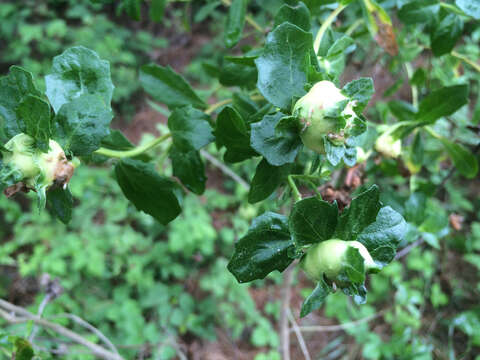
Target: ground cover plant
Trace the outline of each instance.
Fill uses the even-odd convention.
[[[58,53],[51,60],[40,57],[42,68],[28,69],[29,61],[9,66],[0,80],[0,188],[3,192],[0,263],[5,268],[0,313],[6,325],[0,337],[0,346],[6,358],[182,358],[213,358],[212,348],[225,358],[386,359],[475,358],[479,351],[478,264],[480,245],[478,182],[480,49],[480,5],[475,1],[257,1],[237,0],[176,2],[130,0],[81,2],[47,1],[42,6],[45,23],[29,25],[32,8],[21,9],[12,2],[0,6],[5,21],[0,34],[8,40],[18,30],[25,55],[50,43],[24,35],[43,28],[55,38],[59,27],[71,36],[55,43]],[[148,53],[148,46],[165,47],[142,28],[124,29],[120,20],[140,26],[180,25],[183,34],[204,28],[209,38],[179,71]],[[104,50],[106,40],[75,39],[84,24],[77,24],[78,13],[90,14],[109,26],[108,35],[115,44],[127,43],[129,75],[116,98],[116,51],[107,54],[109,61],[89,44]],[[139,86],[143,89],[142,107],[149,106],[149,130],[136,145],[114,115],[126,109],[120,100],[137,101]],[[24,290],[17,300],[14,289],[21,279],[31,279],[33,295]],[[336,319],[340,324],[317,324],[323,318]],[[145,47],[136,47],[131,41],[141,36]],[[1,47],[15,50],[18,38]],[[10,64],[18,58],[6,56],[1,62]],[[132,67],[139,69],[132,84]]]

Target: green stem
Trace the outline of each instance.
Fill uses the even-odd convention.
[[[472,67],[478,72],[480,73],[480,65],[468,58],[466,56],[455,51],[453,51],[452,50],[451,55],[463,61]]]
[[[102,147],[95,151],[96,154],[102,155],[113,158],[128,158],[138,156],[156,146],[171,137],[171,133],[167,133],[151,141],[146,144],[139,146],[129,150],[121,151],[108,149]],[[210,115],[216,110],[222,106],[230,103],[234,100],[230,99],[226,99],[213,104],[205,110],[206,115]],[[157,104],[153,102],[149,102],[150,106],[157,111],[168,117],[170,113],[165,109],[162,108]],[[265,98],[261,95],[255,95],[250,97],[254,101],[261,100]]]
[[[324,34],[328,28],[333,22],[338,15],[348,6],[346,5],[339,5],[327,18],[323,23],[320,28],[315,38],[314,44],[314,48],[315,54],[318,54],[322,39]]]
[[[205,114],[210,115],[216,110],[222,106],[231,103],[233,100],[234,99],[230,98],[218,102],[209,106],[205,111],[204,110]]]
[[[415,108],[419,107],[418,106],[418,89],[416,85],[411,85],[412,97],[412,103]],[[410,63],[405,63],[405,68],[407,73],[408,79],[409,83],[413,75],[413,69]]]
[[[455,6],[454,5],[443,2],[440,2],[440,6],[444,8],[449,11],[456,13],[458,15],[460,15],[469,18],[470,16],[464,13],[462,10]]]
[[[94,152],[97,154],[102,155],[109,157],[116,158],[126,158],[138,156],[156,146],[171,137],[171,133],[167,133],[143,145],[136,147],[132,149],[123,151],[113,150],[105,148],[100,148]]]
[[[208,115],[210,115],[214,112],[219,108],[225,105],[229,104],[233,102],[233,99],[231,98],[223,100],[222,100],[209,106],[204,112]],[[261,95],[253,95],[252,97],[251,95],[251,100],[254,101],[262,100],[265,98]]]
[[[321,180],[318,176],[303,174],[291,174],[290,176],[294,179],[306,180],[315,181],[319,181]]]
[[[439,134],[429,126],[424,126],[424,129],[433,137],[437,139],[439,139],[443,137]]]
[[[294,195],[295,199],[296,202],[302,200],[302,196],[297,187],[293,179],[292,175],[288,175],[287,180],[290,187],[291,188]]]
[[[351,25],[350,26],[345,33],[347,36],[351,36],[355,31],[364,21],[363,19],[358,19]]]
[[[248,14],[245,18],[246,21],[253,27],[258,31],[264,34],[265,33],[265,29],[264,29],[249,15]],[[231,1],[229,0],[221,0],[223,4],[227,6],[231,6]]]

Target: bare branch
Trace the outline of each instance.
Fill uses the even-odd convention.
[[[208,161],[214,166],[220,169],[223,173],[231,178],[248,191],[250,189],[250,185],[243,179],[229,168],[205,150],[200,150],[200,154]]]
[[[120,355],[112,352],[94,343],[87,340],[76,333],[58,324],[52,323],[35,315],[24,309],[8,302],[0,298],[0,306],[3,310],[0,309],[0,316],[10,323],[21,323],[29,321],[33,321],[35,324],[51,330],[74,341],[75,342],[88,348],[95,355],[100,358],[107,360],[124,360]],[[23,317],[16,317],[10,313],[21,315]]]
[[[115,346],[100,330],[96,328],[92,325],[76,315],[68,313],[62,313],[64,314],[59,314],[49,318],[56,318],[65,317],[73,321],[83,327],[91,331],[92,332],[109,347],[111,351],[117,354],[118,354],[118,351]]]
[[[397,260],[405,256],[416,247],[417,247],[425,242],[426,241],[422,238],[419,239],[413,243],[407,246],[398,252],[395,257],[395,260]]]
[[[310,355],[304,339],[299,328],[299,327],[294,318],[290,308],[288,308],[287,311],[287,315],[290,322],[295,333],[300,346],[302,352],[306,360],[311,360],[311,356]]]
[[[291,287],[293,280],[293,266],[291,265],[284,271],[283,276],[282,299],[280,318],[280,338],[282,358],[284,360],[290,360],[290,338],[287,314],[290,306],[291,294]]]

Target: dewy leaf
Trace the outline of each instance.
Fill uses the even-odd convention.
[[[242,161],[256,155],[256,152],[251,148],[249,132],[245,123],[245,122],[241,116],[233,107],[226,106],[219,114],[216,120],[216,125],[215,134],[218,144],[225,146],[227,150],[224,156],[224,161],[233,163]]]
[[[423,99],[420,103],[418,112],[416,115],[416,120],[424,124],[432,124],[438,119],[444,116],[448,116],[454,113],[466,104],[468,103],[468,94],[469,92],[468,85],[463,84],[461,85],[456,85],[444,87],[438,90],[434,91]]]
[[[401,7],[397,14],[400,19],[403,23],[408,24],[427,23],[434,19],[440,8],[440,4],[438,0],[412,0]]]
[[[214,136],[212,134],[212,129],[209,122],[210,117],[201,111],[187,105],[186,107],[178,108],[173,111],[168,119],[168,126],[172,134],[173,142],[174,144],[180,151],[187,152],[191,150],[198,150],[200,149],[214,140]]]
[[[47,207],[52,214],[65,224],[67,224],[70,222],[72,214],[73,200],[72,194],[68,188],[64,190],[58,186],[57,188],[51,189],[47,192]]]
[[[205,169],[203,162],[198,151],[192,150],[184,152],[173,146],[169,153],[170,158],[172,162],[173,175],[179,178],[184,185],[192,192],[199,195],[205,191],[206,180]]]
[[[237,242],[234,253],[227,267],[240,283],[252,281],[256,279],[262,279],[272,271],[277,270],[281,272],[286,269],[293,259],[288,256],[289,251],[293,251],[294,245],[289,233],[287,219],[284,215],[268,212],[254,219],[247,234]]]
[[[135,206],[138,210],[143,211],[156,219],[161,223],[165,225],[177,217],[181,213],[181,208],[177,196],[180,192],[178,185],[169,178],[159,175],[155,170],[152,164],[145,163],[141,161],[129,159],[124,159],[117,163],[115,168],[115,172],[117,180],[124,194]]]
[[[376,185],[372,185],[370,188],[353,199],[349,207],[343,211],[339,219],[338,224],[333,237],[344,240],[356,240],[358,235],[369,225],[374,222],[381,207],[381,204],[379,200],[379,190]]]
[[[361,112],[366,106],[370,100],[375,91],[374,86],[373,80],[370,78],[360,78],[347,83],[342,89],[342,93],[346,96],[357,102],[354,107],[357,112]]]
[[[78,156],[83,156],[88,155],[99,148],[103,138],[109,134],[109,126],[113,116],[111,110],[105,106],[104,102],[98,95],[88,94],[83,94],[70,102],[62,106],[55,118],[55,124],[54,137],[56,141],[60,143],[65,151],[69,151]]]
[[[293,162],[302,146],[302,142],[295,124],[296,119],[286,116],[280,112],[273,115],[266,115],[261,121],[251,125],[251,134],[250,143],[252,148],[265,157],[271,165],[278,166]]]
[[[226,46],[230,48],[236,45],[241,38],[245,22],[246,12],[247,8],[248,0],[233,0],[231,4],[229,9],[224,37],[224,41]]]
[[[102,98],[105,105],[109,110],[114,87],[110,75],[110,66],[108,61],[101,60],[97,53],[82,46],[74,47],[68,49],[60,55],[54,58],[51,73],[45,77],[46,87],[46,94],[56,114],[62,106],[83,95],[90,94],[94,94]]]
[[[289,173],[291,168],[290,164],[279,166],[270,165],[265,159],[262,159],[256,169],[255,174],[252,180],[250,190],[248,196],[248,201],[252,204],[263,200],[269,197],[285,179]]]
[[[291,6],[287,4],[282,5],[275,16],[274,23],[274,27],[278,26],[285,22],[288,22],[297,26],[306,32],[310,31],[311,25],[310,11],[304,3],[300,1],[297,5]]]
[[[21,101],[28,95],[41,96],[41,93],[37,90],[33,81],[33,77],[31,73],[17,66],[11,66],[8,75],[0,77],[0,121],[1,125],[3,123],[4,130],[6,137],[10,138],[25,130],[25,125],[22,120],[18,118],[16,110]]]
[[[337,225],[338,208],[336,203],[332,204],[314,197],[310,197],[297,202],[294,205],[289,218],[289,228],[293,239],[297,247],[314,244],[331,238]]]
[[[456,5],[464,12],[468,15],[476,19],[476,20],[480,20],[480,2],[477,0],[455,0]]]
[[[157,101],[167,105],[170,109],[183,106],[191,105],[194,107],[202,109],[206,108],[206,104],[198,96],[184,78],[172,70],[169,66],[165,67],[153,64],[142,66],[140,72],[140,82],[146,92],[150,95]]]
[[[440,137],[439,139],[453,162],[458,171],[463,175],[468,178],[474,178],[478,172],[478,162],[476,156],[464,147],[461,145],[453,142],[444,137]]]
[[[390,207],[386,206],[381,208],[374,222],[367,226],[358,236],[356,240],[360,242],[365,246],[376,263],[382,267],[386,265],[394,258],[396,251],[398,245],[403,238],[407,231],[407,224],[402,215],[397,212]]]
[[[303,303],[301,308],[300,317],[304,317],[309,314],[309,313],[318,309],[322,306],[326,298],[332,291],[331,287],[323,280],[318,283],[316,287],[311,294],[307,297]]]
[[[434,55],[438,57],[451,52],[455,45],[458,39],[461,37],[463,28],[463,22],[461,18],[457,14],[445,12],[441,11],[441,18],[439,22],[435,24],[435,26],[430,35],[432,51],[433,51]]]
[[[258,80],[257,84],[258,88],[264,97],[272,104],[283,109],[290,109],[294,97],[302,97],[305,93],[304,86],[307,81],[307,75],[310,62],[310,52],[313,46],[312,34],[304,31],[295,25],[288,23],[283,23],[268,34],[263,54],[255,61],[258,71]]]
[[[50,108],[49,104],[37,96],[31,95],[27,95],[18,106],[17,111],[17,116],[21,119],[25,126],[25,133],[35,139],[36,146],[43,152],[48,152],[49,146],[49,142],[52,132]]]

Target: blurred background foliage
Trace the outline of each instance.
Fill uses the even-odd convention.
[[[245,186],[222,173],[215,165],[207,163],[208,191],[202,196],[186,196],[183,215],[165,228],[131,206],[121,193],[110,169],[92,166],[78,168],[70,187],[76,203],[71,223],[67,227],[45,213],[37,213],[29,195],[16,197],[13,201],[0,196],[0,297],[21,305],[36,313],[46,294],[40,278],[56,279],[64,292],[46,306],[43,316],[83,332],[81,327],[60,314],[72,313],[91,323],[107,336],[127,359],[281,359],[279,350],[282,297],[286,286],[291,287],[291,309],[296,319],[302,300],[314,287],[302,273],[294,274],[292,284],[285,284],[282,274],[270,274],[265,280],[239,285],[225,268],[235,241],[245,233],[252,218],[268,209],[277,209],[285,204],[283,195],[258,205],[248,205]],[[383,51],[372,39],[365,24],[356,24],[362,10],[352,3],[336,26],[351,31],[357,47],[341,59],[348,59],[342,82],[361,76],[373,76],[377,92],[366,113],[371,125],[362,142],[368,159],[352,171],[340,172],[330,192],[338,201],[375,182],[382,188],[382,201],[404,215],[410,227],[400,248],[399,258],[368,282],[369,298],[366,305],[356,306],[340,293],[329,297],[324,309],[301,320],[300,326],[318,326],[302,333],[314,359],[480,359],[480,216],[479,178],[468,181],[453,169],[440,143],[429,134],[420,132],[403,144],[402,155],[394,159],[371,150],[381,129],[408,114],[412,85],[420,97],[441,86],[469,82],[472,102],[450,117],[437,121],[433,127],[437,133],[478,150],[478,124],[480,120],[479,73],[451,53],[437,58],[424,53],[429,44],[427,28],[396,24],[399,55],[394,58]],[[142,19],[136,22],[126,15],[128,2],[73,0],[5,0],[0,3],[0,73],[5,74],[11,64],[18,64],[33,72],[38,80],[49,71],[52,57],[73,45],[85,45],[110,62],[114,85],[115,126],[123,129],[134,142],[147,141],[151,135],[145,131],[164,132],[165,110],[147,100],[138,83],[138,67],[151,61],[170,66],[181,72],[212,102],[235,94],[238,107],[249,108],[241,93],[255,88],[256,74],[248,68],[228,61],[222,39],[226,10],[221,1],[169,1],[160,24],[150,20],[146,3],[140,8]],[[94,359],[73,344],[55,341],[48,331],[39,331],[34,341],[42,359],[50,358],[48,348],[64,359]],[[478,22],[466,21],[456,50],[478,64],[480,33]],[[256,0],[250,2],[249,12],[260,26],[268,27],[283,0]],[[6,333],[28,338],[33,325],[8,325],[0,320],[0,357],[7,359],[11,346]],[[264,38],[247,25],[243,40],[233,53],[247,52]],[[256,160],[230,166],[242,179],[251,180]],[[312,0],[308,5],[319,20],[324,19],[337,5],[317,6]],[[291,350],[293,359],[304,358],[292,331]],[[403,1],[378,1],[389,12]],[[244,80],[241,92],[232,89],[236,75]],[[169,175],[170,163],[159,157],[158,164]],[[224,153],[211,145],[207,151],[219,159]],[[352,175],[362,186],[352,186]],[[405,76],[405,63],[411,68]],[[302,164],[311,165],[306,156]],[[98,340],[93,332],[88,339]]]

